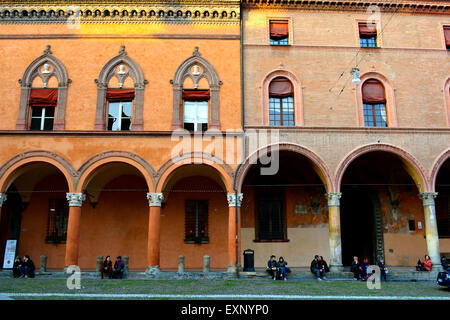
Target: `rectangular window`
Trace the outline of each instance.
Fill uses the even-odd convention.
[[[194,101],[184,100],[184,129],[191,131],[206,131],[208,128],[208,101]]]
[[[376,24],[360,23],[358,25],[359,29],[360,47],[365,48],[376,48],[378,47],[377,40],[377,33]]]
[[[415,224],[415,220],[410,220],[408,221],[409,225],[409,231],[415,231],[416,229]]]
[[[68,216],[69,210],[68,204],[66,199],[49,199],[49,205],[48,220],[46,242],[49,243],[65,243],[67,236]]]
[[[205,243],[209,242],[208,231],[208,200],[186,200],[185,205],[185,242],[190,243]]]
[[[294,104],[293,97],[277,98],[279,97],[269,97],[269,111],[270,125],[277,126],[294,126]]]
[[[288,21],[284,20],[271,20],[270,22],[269,20],[270,30],[270,45],[281,45],[279,46],[288,45],[289,43],[289,25]]]
[[[126,131],[131,129],[132,105],[132,101],[122,101],[120,102],[109,102],[108,109],[108,130],[115,131]]]
[[[385,104],[364,104],[364,114],[365,126],[370,127],[388,127],[387,123],[386,106]]]
[[[450,50],[450,26],[444,26],[444,34],[446,49],[449,50]]]
[[[40,130],[42,131],[53,130],[54,115],[55,111],[55,107],[51,106],[32,106],[31,111],[30,130]]]
[[[280,194],[262,194],[259,195],[257,211],[257,229],[256,240],[268,241],[279,240],[286,240],[285,223],[283,208],[283,196]]]

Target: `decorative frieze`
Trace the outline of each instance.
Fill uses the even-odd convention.
[[[185,24],[239,24],[240,4],[239,0],[222,1],[218,0],[204,1],[181,0],[177,1],[159,1],[153,0],[131,1],[91,1],[85,4],[78,1],[72,1],[68,4],[64,1],[41,1],[26,0],[22,1],[4,1],[0,9],[0,23],[28,24],[45,23],[150,23]]]

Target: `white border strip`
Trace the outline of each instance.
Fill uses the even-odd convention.
[[[201,295],[166,294],[89,294],[75,293],[71,294],[59,293],[0,293],[0,295],[11,297],[59,297],[82,298],[151,298],[155,299],[162,298],[185,299],[263,299],[278,300],[285,299],[308,300],[450,300],[450,297],[443,297],[439,296],[433,297],[396,296],[336,296],[292,295],[259,295],[245,294]]]

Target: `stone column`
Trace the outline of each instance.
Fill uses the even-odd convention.
[[[342,257],[341,233],[340,216],[340,203],[341,193],[327,193],[326,196],[327,196],[329,213],[329,235],[330,257],[330,271],[335,272],[343,270]]]
[[[242,201],[243,197],[242,193],[237,194],[237,198],[235,193],[228,193],[227,198],[229,206],[228,233],[228,261],[229,263],[227,272],[236,273],[239,267],[239,263],[240,243],[241,239],[240,232],[240,208]],[[236,219],[236,209],[237,211],[237,222]],[[236,250],[239,252],[236,255]]]
[[[440,252],[439,243],[436,215],[435,206],[435,202],[434,200],[437,195],[437,192],[422,192],[419,196],[423,201],[425,224],[425,229],[426,239],[428,254],[432,261],[432,270],[437,271],[441,270]]]
[[[7,195],[4,193],[0,193],[0,223],[1,221],[1,211],[3,204],[7,199]]]
[[[78,265],[79,243],[80,228],[81,208],[83,202],[86,198],[85,194],[79,193],[67,193],[66,197],[69,203],[69,216],[67,234],[66,245],[65,266]]]
[[[164,198],[162,193],[147,193],[147,198],[149,202],[149,217],[148,240],[148,251],[147,262],[148,266],[146,272],[147,273],[155,273],[160,271],[160,224],[161,204]]]

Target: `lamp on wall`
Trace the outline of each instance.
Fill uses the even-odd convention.
[[[357,67],[351,69],[351,73],[353,76],[352,83],[356,85],[357,85],[362,82],[361,81],[361,80],[359,76],[359,71],[360,71]]]

